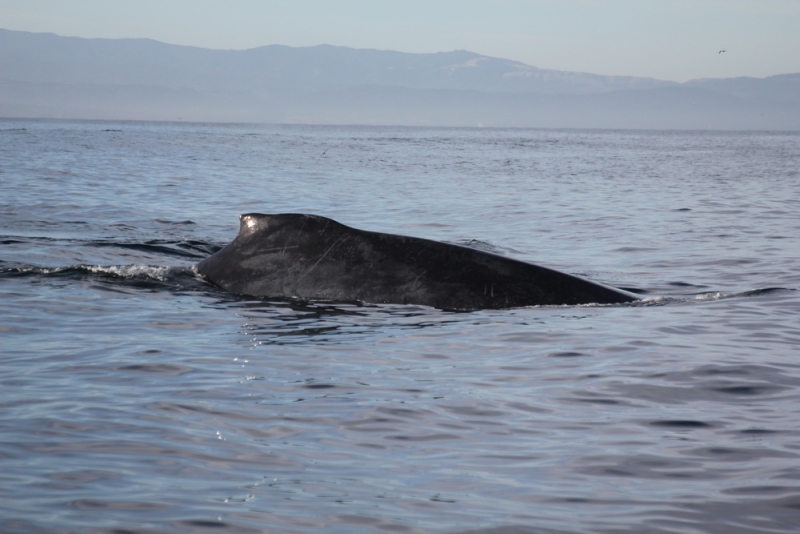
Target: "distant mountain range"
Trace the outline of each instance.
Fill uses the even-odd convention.
[[[87,39],[0,29],[0,117],[221,121],[248,122],[602,128],[735,129],[800,130],[800,74],[787,74],[765,78],[704,79],[682,83],[646,78],[601,75],[540,69],[518,62],[462,51],[426,54],[348,48],[325,45],[302,48],[273,45],[247,50],[214,50],[166,44],[146,39]]]

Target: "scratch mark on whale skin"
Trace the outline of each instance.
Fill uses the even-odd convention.
[[[299,282],[314,270],[319,264],[333,249],[336,246],[341,242],[347,239],[347,236],[341,236],[320,256],[318,260],[301,275],[297,280]]]

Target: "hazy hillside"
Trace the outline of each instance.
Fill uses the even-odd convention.
[[[328,46],[297,48],[275,45],[242,51],[211,50],[166,44],[144,39],[82,39],[45,34],[0,30],[0,116],[169,120],[507,126],[641,128],[800,129],[800,73],[761,79],[697,80],[683,84],[646,78],[605,76],[540,69],[517,62],[461,51],[431,54],[418,54]]]
[[[800,105],[800,74],[783,74],[760,79],[756,78],[744,77],[725,79],[712,79],[694,80],[687,82],[685,86],[697,87],[736,96],[741,98],[760,99],[778,102],[786,102]]]

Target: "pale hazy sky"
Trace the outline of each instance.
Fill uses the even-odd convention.
[[[680,81],[703,77],[766,76],[800,71],[800,0],[331,0],[0,0],[0,28],[83,37],[145,37],[169,43],[219,49],[245,49],[271,44],[302,46],[325,44],[415,52],[433,52],[463,49],[491,56],[512,59],[543,68],[613,75],[633,75]]]

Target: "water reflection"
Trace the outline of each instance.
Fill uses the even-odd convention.
[[[358,302],[317,302],[289,299],[267,299],[263,300],[245,300],[229,303],[229,307],[245,320],[242,333],[251,336],[255,345],[280,345],[312,342],[314,344],[336,344],[349,343],[372,336],[391,336],[393,331],[433,328],[460,322],[467,318],[467,314],[437,310],[418,306],[369,304]]]

